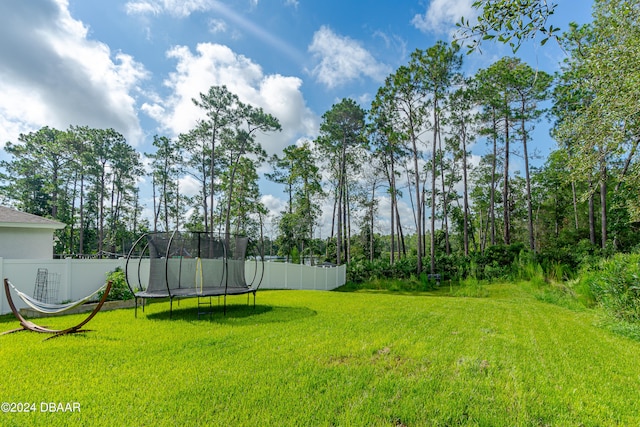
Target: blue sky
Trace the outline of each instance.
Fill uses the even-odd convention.
[[[65,130],[71,125],[114,127],[140,152],[150,151],[154,134],[172,137],[191,128],[199,116],[190,99],[214,85],[224,84],[244,101],[261,107],[281,120],[283,132],[262,139],[268,153],[279,153],[285,146],[316,137],[321,115],[342,98],[351,97],[366,109],[385,77],[407,62],[411,51],[431,47],[438,39],[449,40],[461,15],[473,18],[472,0],[321,1],[299,0],[2,0],[0,4],[0,149],[6,141],[16,141],[19,133],[34,131],[45,125]],[[553,72],[564,55],[552,42],[541,48],[530,42],[517,53],[532,66]],[[591,1],[561,0],[552,23],[565,29],[569,21],[584,23],[590,19]],[[483,53],[466,56],[464,68],[469,74],[512,52],[504,46],[484,44]],[[266,205],[276,213],[283,205],[281,190],[265,182],[262,189]],[[536,132],[543,155],[553,146],[545,132]],[[482,155],[482,146],[474,150]]]

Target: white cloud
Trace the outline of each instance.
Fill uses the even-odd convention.
[[[142,14],[140,15],[150,14],[157,15],[163,13],[167,13],[173,16],[180,17],[184,17],[189,16],[193,12],[210,10],[218,3],[213,0],[139,0],[137,1],[130,1],[125,4],[125,11],[129,14]]]
[[[261,196],[261,201],[265,207],[269,210],[270,214],[276,216],[286,209],[287,205],[287,201],[270,194]]]
[[[391,226],[391,198],[386,195],[377,196],[378,204],[376,222],[374,226],[378,232],[389,235]],[[399,215],[401,219],[401,225],[405,234],[415,233],[416,227],[412,207],[403,199],[397,199],[396,202]]]
[[[185,18],[195,12],[213,12],[223,17],[225,21],[218,19],[210,20],[209,27],[210,32],[217,33],[229,29],[229,22],[237,27],[232,30],[232,38],[241,38],[237,29],[241,29],[249,33],[258,40],[285,54],[297,62],[303,62],[303,56],[287,41],[278,37],[247,18],[244,14],[236,12],[233,7],[220,1],[212,0],[132,0],[125,5],[125,9],[128,14],[144,16],[166,14],[180,18]],[[250,0],[251,8],[256,8],[259,2],[258,0]]]
[[[319,62],[311,71],[312,75],[320,82],[330,88],[334,88],[363,77],[368,77],[376,81],[382,81],[391,71],[390,67],[379,62],[357,41],[347,37],[337,35],[329,27],[323,26],[314,34],[312,42],[308,49]]]
[[[138,84],[148,76],[147,70],[129,55],[120,52],[113,54],[105,44],[87,38],[88,28],[70,15],[67,0],[51,0],[38,2],[9,1],[0,3],[0,57],[4,58],[0,64],[0,94],[0,144],[17,138],[16,132],[32,131],[46,125],[65,130],[69,125],[86,125],[94,127],[112,127],[123,134],[133,145],[141,141],[142,133],[136,112],[136,101],[133,95],[139,90]]]
[[[412,24],[421,31],[427,33],[453,33],[456,29],[455,24],[460,21],[463,16],[467,19],[474,20],[477,14],[475,10],[472,6],[473,0],[432,0],[429,5],[424,15],[420,14],[415,15],[412,20]]]
[[[208,28],[210,33],[214,34],[223,33],[227,31],[227,25],[225,21],[218,19],[211,19],[208,24]]]
[[[202,186],[196,179],[189,175],[186,175],[179,179],[179,189],[181,194],[191,197],[195,196],[201,192]]]
[[[301,91],[302,82],[299,78],[283,76],[278,74],[264,75],[261,67],[246,57],[235,53],[226,46],[208,43],[197,44],[195,53],[185,46],[176,46],[167,52],[168,57],[177,60],[176,70],[170,74],[164,83],[173,93],[167,98],[144,104],[142,110],[159,123],[161,128],[175,136],[188,131],[194,127],[198,118],[203,118],[203,112],[193,104],[192,99],[198,98],[200,93],[206,93],[210,87],[224,85],[242,101],[262,108],[279,119],[283,132],[260,136],[262,145],[270,154],[278,152],[301,136],[316,135],[319,120],[307,107]]]
[[[404,59],[408,57],[408,53],[407,49],[408,43],[405,39],[400,36],[393,34],[390,35],[384,32],[377,30],[373,35],[374,37],[379,38],[384,42],[386,48],[395,52],[399,53],[398,58]]]
[[[141,1],[136,2],[129,2],[125,5],[125,9],[128,14],[152,14],[156,15],[160,13],[161,9],[159,5],[149,2]]]

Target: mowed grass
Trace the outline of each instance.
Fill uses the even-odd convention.
[[[0,402],[36,402],[36,413],[0,413],[0,426],[18,425],[191,426],[199,425],[272,426],[604,426],[640,424],[640,343],[613,334],[597,326],[598,314],[590,310],[574,311],[536,300],[524,285],[487,285],[488,298],[449,297],[446,292],[418,295],[399,295],[371,292],[259,291],[255,311],[242,296],[232,300],[226,317],[219,313],[198,319],[195,299],[181,301],[172,319],[168,319],[168,302],[154,302],[135,318],[132,309],[99,313],[88,326],[95,331],[43,341],[44,335],[24,332],[0,337]],[[80,403],[80,412],[40,412],[41,402]],[[83,316],[68,316],[38,321],[51,327],[71,325]],[[3,315],[0,321],[0,332],[17,327],[16,320]]]

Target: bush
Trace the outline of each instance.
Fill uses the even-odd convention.
[[[520,254],[524,249],[524,245],[520,243],[509,245],[498,245],[490,246],[485,250],[484,254],[474,254],[473,260],[477,266],[477,278],[487,280],[499,280],[511,279],[514,271],[514,265]]]
[[[112,282],[112,286],[106,301],[127,300],[135,298],[127,285],[124,271],[118,267],[114,271],[108,272],[106,280]],[[101,291],[98,295],[99,298],[102,298],[104,291]]]
[[[474,269],[475,264],[470,257],[466,257],[462,254],[456,254],[458,253],[449,255],[444,254],[436,257],[436,273],[440,274],[443,281],[446,280],[452,280],[457,282],[476,273]]]
[[[619,320],[633,322],[640,321],[640,254],[618,254],[607,259],[602,260],[597,266],[583,269],[580,275],[580,279],[576,288],[590,293],[597,304],[603,307],[611,314]]]
[[[403,258],[395,261],[392,266],[388,259],[378,259],[373,261],[365,260],[359,260],[351,262],[347,267],[347,281],[355,283],[362,283],[366,281],[378,279],[407,279],[416,275],[417,265],[417,258]]]

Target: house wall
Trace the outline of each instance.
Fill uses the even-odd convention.
[[[38,268],[46,268],[49,274],[55,274],[59,280],[57,292],[57,302],[78,300],[92,293],[104,284],[107,273],[118,267],[125,269],[126,259],[105,260],[67,259],[60,260],[46,259],[4,259],[0,257],[0,278],[7,278],[22,292],[33,295]],[[287,263],[265,262],[264,264],[251,261],[245,263],[245,275],[247,283],[255,285],[261,280],[260,289],[332,290],[346,283],[346,266],[329,268],[315,267]],[[6,299],[3,282],[1,283],[0,300],[0,314],[10,313],[10,308]],[[149,259],[140,261],[141,280],[148,280]],[[18,309],[27,307],[17,295],[11,294]],[[139,262],[135,261],[128,268],[137,272]]]
[[[0,227],[0,257],[7,259],[51,259],[53,256],[53,230],[49,229],[25,228],[8,228]]]

